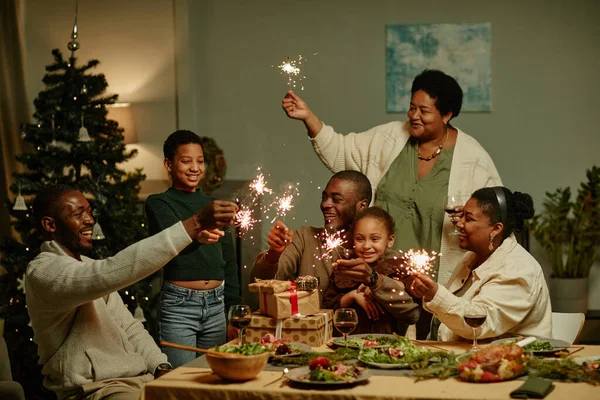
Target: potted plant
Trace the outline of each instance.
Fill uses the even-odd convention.
[[[594,166],[586,171],[586,181],[582,182],[575,200],[571,201],[571,188],[560,188],[546,194],[541,213],[536,214],[528,226],[536,239],[545,250],[552,268],[552,273],[550,279],[550,291],[553,310],[561,312],[587,312],[587,303],[590,271],[597,257],[600,247],[600,168]]]

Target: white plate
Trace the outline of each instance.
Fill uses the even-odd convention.
[[[559,351],[565,350],[572,345],[565,341],[549,338],[537,338],[537,340],[543,341],[547,341],[553,346],[553,350],[534,350],[530,352],[536,355],[551,355]],[[503,344],[508,341],[518,341],[524,338],[522,337],[513,337],[511,338],[505,338],[496,340],[490,343],[493,344]]]
[[[390,334],[357,334],[355,335],[348,335],[348,341],[354,338],[358,338],[363,339],[368,336],[371,336],[375,338],[382,337],[397,339],[394,335]],[[337,337],[332,340],[334,344],[340,347],[346,347],[346,344],[343,337]],[[356,348],[358,349],[362,347],[350,342],[347,347],[349,348]],[[372,346],[368,346],[374,348],[388,347],[390,345],[386,344],[387,345]]]
[[[600,362],[600,356],[587,356],[583,357],[579,357],[575,358],[574,359],[573,361],[580,365],[581,365],[585,362],[586,363],[590,363]]]
[[[338,386],[351,385],[367,380],[371,376],[371,372],[367,369],[364,369],[359,377],[357,377],[353,382],[348,382],[343,380],[337,381],[314,381],[304,380],[303,378],[309,374],[310,370],[308,366],[290,370],[286,375],[287,379],[293,382],[305,385],[318,386]]]

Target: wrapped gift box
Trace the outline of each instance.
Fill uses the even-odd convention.
[[[321,309],[315,314],[298,318],[277,319],[258,313],[254,313],[250,326],[245,329],[245,339],[249,342],[259,342],[263,336],[269,333],[275,335],[276,338],[284,338],[294,342],[300,342],[315,347],[324,345],[326,341],[332,338],[333,330],[333,310]]]
[[[288,281],[266,280],[257,280],[257,282],[249,285],[249,291],[258,293],[260,309],[261,313],[277,319],[283,319],[291,317],[295,314],[308,315],[319,312],[320,306],[318,290],[306,291],[295,290],[295,285]]]

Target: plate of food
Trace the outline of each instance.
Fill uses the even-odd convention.
[[[535,355],[551,355],[559,351],[565,350],[570,347],[570,343],[562,340],[557,339],[545,338],[537,338],[535,341],[523,347],[523,351],[530,352]],[[505,338],[496,340],[490,343],[493,344],[505,344],[509,345],[514,344],[524,338],[522,337],[513,337],[511,338]]]
[[[303,385],[322,386],[342,386],[354,384],[368,380],[371,375],[370,371],[366,368],[355,365],[350,365],[341,363],[331,364],[327,358],[323,357],[317,357],[308,366],[292,369],[286,374],[286,378],[291,382]]]
[[[600,368],[599,363],[600,365],[600,356],[585,356],[583,357],[578,357],[573,359],[573,361],[580,365],[584,365],[595,367],[595,369],[599,369]]]
[[[515,379],[525,373],[525,363],[526,357],[523,353],[523,348],[513,344],[493,344],[473,353],[465,353],[457,357],[457,367],[460,379],[471,382],[484,383],[498,382]]]
[[[397,369],[408,368],[411,362],[416,361],[426,350],[415,345],[408,339],[404,338],[397,338],[396,342],[387,347],[362,347],[358,356],[358,360],[371,367],[382,369]]]
[[[394,343],[396,343],[398,339],[394,335],[390,334],[357,334],[355,335],[350,335],[349,334],[347,344],[342,337],[334,338],[333,342],[336,346],[354,348],[359,349],[365,347],[387,347]]]
[[[270,334],[265,334],[261,339],[261,344],[267,348],[277,356],[286,357],[296,356],[302,354],[302,352],[307,352],[312,350],[312,347],[304,343],[296,342],[292,342],[288,339],[277,339],[274,335]]]

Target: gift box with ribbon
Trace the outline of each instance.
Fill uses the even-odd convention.
[[[332,337],[333,331],[333,310],[325,309],[321,309],[315,314],[284,319],[276,319],[257,312],[253,314],[251,325],[244,329],[246,342],[259,342],[263,336],[269,333],[280,339],[288,339],[293,342],[299,342],[307,344],[313,347],[321,346]]]
[[[257,282],[249,285],[249,291],[258,293],[260,309],[261,313],[277,319],[283,319],[291,317],[297,314],[305,315],[314,314],[318,312],[320,308],[320,303],[317,290],[307,291],[297,290],[295,282],[272,280],[261,280],[257,279]]]

